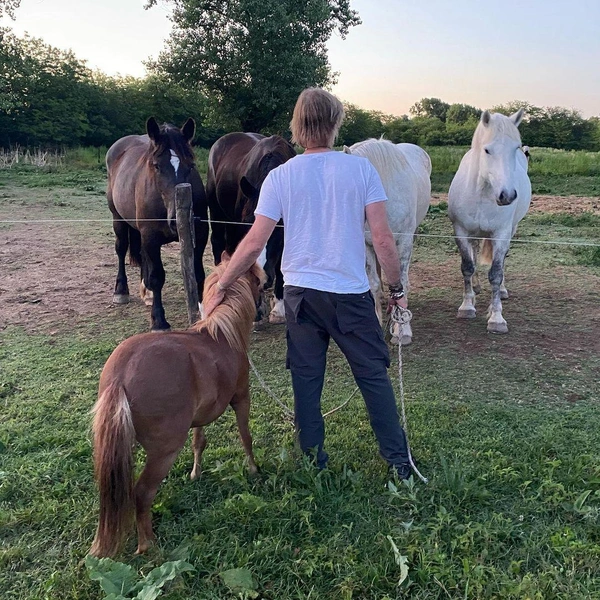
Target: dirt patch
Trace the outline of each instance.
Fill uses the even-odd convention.
[[[594,214],[600,214],[600,198],[596,197],[562,196],[534,195],[533,194],[529,212],[562,213],[579,214],[585,212],[590,212]],[[432,195],[432,204],[436,204],[448,201],[448,194],[437,193]]]

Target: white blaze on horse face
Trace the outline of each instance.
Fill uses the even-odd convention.
[[[176,176],[177,175],[178,169],[180,162],[180,160],[175,151],[171,149],[170,151],[171,155],[171,157],[170,161],[175,171]]]

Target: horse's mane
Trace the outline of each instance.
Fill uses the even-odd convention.
[[[279,136],[270,136],[259,141],[253,149],[252,153],[262,153],[257,166],[257,170],[262,182],[270,171],[284,163],[296,154],[292,145],[286,140]]]
[[[500,113],[492,113],[488,124],[484,125],[481,121],[477,127],[474,134],[471,147],[474,149],[479,148],[492,139],[498,137],[507,137],[516,141],[521,144],[521,137],[517,127],[510,118]]]
[[[382,181],[389,181],[399,169],[404,169],[409,166],[405,157],[398,147],[390,141],[382,138],[380,139],[371,138],[364,141],[354,144],[350,149],[352,153],[369,159],[378,172]]]
[[[199,332],[205,331],[216,341],[220,332],[230,347],[241,352],[246,352],[248,347],[251,325],[256,313],[256,306],[250,280],[251,275],[255,277],[263,284],[265,279],[264,273],[258,265],[254,264],[247,274],[240,277],[228,288],[223,301],[208,317],[195,323],[190,329]],[[207,303],[216,293],[216,285],[226,268],[228,261],[222,261],[213,271],[205,281],[203,300]]]
[[[179,158],[189,162],[194,162],[194,155],[190,144],[179,128],[170,124],[165,123],[160,126],[160,143],[152,149],[153,156],[157,156],[163,152],[165,148],[173,150]]]

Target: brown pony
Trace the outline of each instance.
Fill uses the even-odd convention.
[[[165,275],[160,253],[160,246],[178,240],[175,213],[175,185],[189,182],[192,186],[193,211],[195,218],[195,270],[199,297],[201,301],[205,275],[202,262],[202,256],[208,239],[207,204],[204,187],[194,162],[194,154],[190,144],[195,134],[195,122],[189,118],[181,129],[167,124],[159,126],[153,117],[146,123],[147,135],[132,135],[121,138],[110,147],[106,157],[108,176],[107,198],[109,207],[113,215],[113,226],[116,237],[115,247],[119,263],[113,302],[120,304],[129,303],[129,292],[125,268],[125,257],[129,249],[131,263],[141,266],[141,278],[140,293],[146,304],[151,305],[152,331],[169,330],[162,302],[162,291]]]
[[[235,132],[221,137],[212,147],[209,155],[206,191],[211,217],[211,242],[215,263],[218,264],[223,251],[232,254],[249,229],[248,225],[236,225],[235,223],[252,223],[261,187],[269,172],[296,155],[294,148],[288,141],[277,135],[266,137],[260,134]],[[268,278],[266,288],[274,284],[275,306],[270,315],[271,322],[286,322],[283,307],[283,276],[281,272],[281,261],[283,250],[283,229],[277,226],[268,242],[266,249],[264,268]]]
[[[193,428],[194,463],[190,478],[194,479],[201,474],[201,457],[206,444],[203,428],[218,418],[230,404],[235,412],[241,440],[252,474],[257,472],[248,425],[250,404],[247,350],[253,320],[264,282],[264,271],[255,265],[229,288],[224,301],[204,320],[198,322],[188,330],[157,336],[150,333],[134,335],[120,344],[106,362],[100,378],[98,399],[93,410],[94,465],[100,498],[100,511],[98,528],[90,553],[96,556],[111,556],[117,552],[132,523],[135,511],[138,534],[137,554],[145,552],[154,540],[151,522],[151,507],[156,493],[186,441],[189,429]],[[145,466],[135,485],[133,452],[136,439],[146,452]],[[227,265],[223,261],[207,279],[205,294],[207,299],[215,293],[215,285]]]

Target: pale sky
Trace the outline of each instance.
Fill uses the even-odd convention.
[[[360,13],[363,24],[352,29],[344,41],[336,33],[329,44],[331,66],[339,73],[339,82],[333,91],[342,99],[366,109],[400,115],[408,112],[409,107],[423,97],[437,97],[449,103],[460,102],[486,109],[512,100],[526,100],[537,106],[562,106],[579,109],[585,117],[600,115],[600,0],[352,0],[350,5]],[[12,27],[17,34],[27,32],[53,46],[73,50],[78,58],[110,75],[144,75],[143,59],[157,56],[171,30],[168,9],[160,5],[148,11],[143,10],[144,0],[22,0],[14,22],[6,18],[0,20],[0,25]]]

